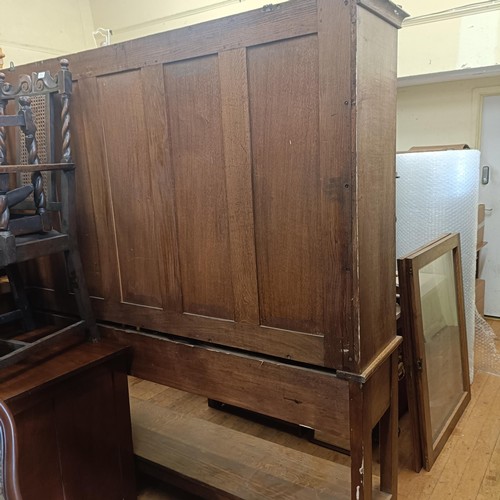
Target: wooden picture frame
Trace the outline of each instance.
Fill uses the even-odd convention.
[[[453,233],[442,237],[398,260],[400,290],[403,298],[402,309],[405,320],[403,324],[405,349],[406,369],[410,371],[408,392],[409,406],[415,451],[414,464],[418,468],[420,450],[424,468],[430,470],[470,400],[470,386],[461,265],[459,234]]]

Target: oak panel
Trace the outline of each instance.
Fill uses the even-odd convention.
[[[183,306],[185,312],[228,319],[234,319],[234,300],[230,265],[229,234],[223,148],[220,85],[217,56],[208,57],[165,65],[164,72],[165,86],[168,103],[169,125],[171,138],[172,164],[174,174],[177,227]]]
[[[349,440],[349,382],[336,378],[333,374],[286,364],[271,360],[232,352],[222,349],[210,348],[169,340],[153,335],[138,333],[111,327],[102,327],[101,331],[104,336],[124,345],[131,345],[135,352],[130,373],[135,376],[208,397],[291,422],[329,431],[337,437]]]
[[[395,333],[395,199],[396,178],[395,165],[396,105],[396,64],[397,42],[395,30],[376,15],[363,9],[358,10],[358,48],[359,60],[364,62],[357,65],[357,112],[356,119],[358,186],[357,202],[359,233],[359,278],[360,322],[362,341],[360,347],[361,364],[366,364],[392,339]],[[373,133],[373,124],[377,124],[377,134]]]
[[[175,210],[175,189],[171,155],[170,135],[169,131],[166,100],[163,75],[163,65],[159,64],[141,69],[142,96],[147,116],[148,126],[146,130],[148,151],[147,164],[151,171],[152,183],[151,205],[154,213],[154,221],[157,227],[157,232],[160,243],[159,248],[158,268],[161,287],[162,299],[165,309],[182,312],[182,293],[180,281],[179,255],[177,240],[177,230]]]
[[[221,95],[223,136],[229,221],[232,278],[235,298],[235,320],[259,324],[259,309],[255,246],[254,209],[253,203],[252,164],[246,53],[246,49],[235,49],[219,53],[219,67],[221,83]]]
[[[98,78],[100,114],[107,158],[107,166],[109,173],[113,215],[115,224],[120,286],[123,301],[156,307],[162,306],[158,268],[160,249],[154,211],[151,206],[152,184],[151,173],[144,155],[144,144],[148,142],[144,132],[147,124],[141,92],[141,74],[137,71],[132,71]]]
[[[258,272],[261,323],[265,325],[320,334],[324,330],[322,292],[323,274],[320,269],[321,235],[318,195],[320,187],[320,174],[318,166],[318,50],[317,37],[313,35],[250,48],[247,52],[252,143],[256,246]]]
[[[94,218],[96,225],[96,240],[91,243],[98,247],[100,262],[102,288],[99,292],[99,296],[108,301],[119,302],[121,295],[118,278],[119,274],[118,257],[116,253],[116,229],[112,203],[107,153],[101,124],[99,98],[99,90],[96,78],[88,78],[79,81],[71,104],[76,107],[73,120],[74,131],[73,136],[78,136],[79,143],[82,147],[74,151],[77,164],[77,181],[81,175],[79,170],[84,170],[88,172],[89,184],[91,195],[91,205],[78,205],[79,223],[80,219]],[[87,252],[82,248],[82,262],[86,260]],[[90,127],[85,124],[97,122],[96,126]],[[78,116],[74,116],[79,110]]]
[[[97,243],[97,222],[93,214],[93,199],[94,193],[88,164],[85,160],[87,145],[82,101],[79,97],[79,85],[77,81],[73,87],[73,104],[71,108],[71,115],[73,119],[75,129],[80,132],[72,135],[72,150],[76,164],[76,179],[77,185],[75,201],[79,216],[77,229],[78,243],[87,284],[90,294],[97,297],[103,297],[103,279],[102,275],[100,249]]]
[[[321,178],[319,213],[322,231],[321,238],[321,267],[324,277],[322,288],[325,328],[325,365],[357,371],[358,355],[354,327],[357,323],[359,306],[355,283],[357,270],[356,257],[357,244],[356,237],[356,210],[353,203],[356,191],[356,169],[354,163],[355,139],[352,128],[354,121],[354,73],[351,56],[355,42],[351,31],[352,5],[344,2],[332,2],[328,0],[318,0],[319,102],[319,166]]]

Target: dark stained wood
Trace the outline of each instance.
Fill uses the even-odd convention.
[[[391,380],[395,382],[391,384],[390,395],[391,403],[380,420],[379,430],[380,436],[380,448],[381,490],[392,494],[393,498],[397,498],[398,490],[398,478],[399,460],[398,453],[394,453],[398,448],[394,446],[394,440],[398,439],[399,432],[398,399],[398,366],[399,358],[397,350],[392,353],[389,367]]]
[[[92,259],[98,262],[94,308],[99,319],[132,328],[105,328],[107,334],[136,346],[135,373],[259,412],[331,432],[354,445],[352,498],[360,486],[363,499],[371,494],[369,479],[361,483],[365,459],[367,476],[371,476],[371,450],[366,445],[375,420],[385,418],[386,435],[394,430],[391,390],[390,356],[395,345],[394,243],[395,23],[387,1],[294,0],[253,12],[75,55],[72,61],[83,118],[79,160],[87,169],[92,200],[79,210],[89,229],[95,225]],[[44,288],[37,296],[51,310],[70,311],[69,301]],[[394,487],[393,468],[386,460],[384,485]],[[388,457],[396,444],[394,438],[386,443]],[[151,333],[132,332],[135,326]],[[291,364],[308,363],[309,369]]]
[[[183,390],[207,396],[221,401],[288,421],[316,428],[331,429],[335,435],[349,437],[348,395],[346,389],[348,382],[337,379],[333,374],[316,371],[262,358],[235,353],[221,349],[209,348],[174,341],[148,334],[135,333],[110,327],[101,327],[103,335],[123,345],[132,345],[134,352],[131,374],[156,381]]]
[[[410,365],[414,371],[411,381],[417,386],[410,391],[417,396],[418,421],[415,417],[412,425],[419,425],[419,430],[424,469],[430,470],[471,399],[470,387],[467,340],[466,334],[460,249],[460,234],[452,233],[439,238],[401,259],[405,263],[399,266],[408,274],[399,276],[403,288],[408,294],[406,301],[408,308],[405,314],[409,314],[410,320],[406,325],[409,329],[404,335],[411,338],[415,358]],[[424,345],[431,340],[425,339],[424,320],[420,284],[420,270],[447,253],[451,253],[453,260],[453,276],[455,291],[457,326],[456,334],[459,344],[459,360],[452,363],[451,357],[456,355],[449,345],[445,345],[448,358],[442,356],[431,358],[432,352]],[[431,384],[437,384],[431,377],[428,362],[429,358],[433,364],[448,368],[446,373],[460,371],[460,380],[462,388],[458,400],[449,402],[444,419],[438,433],[434,436],[431,418]]]
[[[8,174],[19,173],[23,172],[28,173],[36,171],[48,171],[71,170],[75,169],[74,163],[67,163],[63,164],[59,163],[53,163],[55,164],[32,165],[28,164],[24,165],[0,165],[0,174],[6,173]]]
[[[246,50],[242,48],[221,52],[218,57],[221,89],[222,129],[223,136],[229,228],[230,248],[235,307],[235,321],[242,321],[260,325],[258,290],[256,270],[255,237],[252,174],[252,162],[248,87],[247,72]]]
[[[318,4],[318,23],[319,121],[320,205],[322,254],[321,259],[322,287],[321,291],[325,333],[325,366],[343,368],[349,371],[359,371],[352,368],[360,362],[354,337],[354,327],[358,320],[358,302],[353,284],[356,274],[356,264],[353,259],[356,254],[356,239],[352,233],[356,218],[351,206],[356,187],[353,177],[355,169],[351,169],[353,140],[352,122],[353,84],[351,80],[354,72],[351,59],[353,36],[351,29],[352,4],[322,0]],[[332,64],[332,47],[336,47],[334,61]]]
[[[0,173],[4,181],[10,176],[14,186],[4,186],[8,191],[0,197],[2,234],[0,238],[0,267],[5,268],[10,282],[16,309],[23,313],[23,323],[27,331],[34,328],[31,310],[17,264],[56,254],[63,254],[67,267],[66,279],[57,280],[69,282],[69,290],[74,293],[81,321],[30,343],[2,341],[7,348],[0,358],[0,367],[6,367],[29,355],[52,344],[70,333],[85,329],[92,340],[97,340],[99,335],[91,307],[76,240],[75,181],[75,166],[72,161],[69,101],[72,90],[72,79],[67,60],[61,58],[57,76],[52,76],[49,71],[19,75],[17,81],[5,82],[5,75],[0,72],[0,118],[5,119],[4,112],[9,102],[18,108],[19,127],[9,129],[11,139],[7,139],[5,127],[15,123],[2,123],[0,138],[2,164],[6,163],[8,143],[12,147],[15,138],[20,139],[17,147],[9,156],[18,163],[27,163],[27,166],[18,165],[10,166],[4,173]],[[23,185],[21,174],[31,173],[31,185]],[[2,314],[2,320],[17,320],[16,316]],[[33,200],[27,201],[31,193]],[[47,178],[43,177],[42,173],[47,173]]]
[[[57,437],[52,414],[52,401],[40,401],[34,406],[15,416],[19,440],[20,457],[18,473],[23,500],[35,499],[41,492],[40,478],[45,478],[43,489],[44,495],[57,500],[65,500],[62,482],[62,473],[56,445]],[[38,450],[44,450],[43,459],[39,455]]]
[[[82,344],[61,350],[60,345],[21,362],[2,371],[0,392],[13,415],[17,428],[19,451],[19,483],[24,500],[44,498],[65,499],[134,499],[135,493],[127,384],[126,380],[127,350],[104,343],[94,344]]]
[[[76,122],[80,142],[77,159],[89,173],[83,180],[93,195],[78,210],[92,235],[85,243],[95,280],[92,291],[103,300],[94,300],[94,308],[102,319],[361,374],[396,335],[393,318],[394,192],[395,28],[375,13],[373,0],[366,10],[356,2],[307,1],[291,2],[238,16],[72,56],[77,83],[74,91],[83,120]],[[380,2],[387,14],[390,3]],[[374,134],[372,123],[381,123]],[[208,36],[197,46],[202,33]]]
[[[69,401],[64,398],[56,398],[54,402],[54,426],[57,430],[59,445],[59,459],[64,467],[64,490],[65,498],[110,499],[132,498],[134,489],[129,411],[127,406],[128,392],[125,384],[125,392],[120,393],[116,385],[116,379],[120,377],[126,380],[126,373],[110,373],[109,369],[100,368],[94,370],[93,374],[71,384],[72,395]],[[122,445],[130,451],[126,465],[122,463]],[[118,413],[117,401],[122,402],[121,411],[125,402],[125,413]],[[75,455],[79,457],[72,467],[65,467],[75,461]],[[120,425],[122,417],[125,421],[125,426]]]
[[[408,407],[409,417],[411,421],[410,428],[412,447],[412,453],[411,457],[413,470],[418,473],[422,469],[423,463],[423,456],[420,438],[420,430],[421,426],[418,408],[418,402],[416,389],[417,365],[416,367],[417,359],[415,352],[416,346],[413,338],[410,334],[412,321],[410,312],[411,310],[411,284],[405,280],[399,279],[399,291],[401,299],[401,320],[402,318],[401,330],[403,337],[403,356],[405,371],[405,385],[407,393]],[[409,271],[409,263],[402,259],[398,259],[397,263],[398,267],[398,277],[408,275]]]
[[[1,456],[2,464],[2,492],[6,500],[22,500],[19,484],[18,475],[19,470],[18,467],[19,458],[18,451],[18,440],[16,426],[14,419],[7,405],[0,399],[0,424],[2,436],[2,452]]]
[[[159,64],[149,67],[144,67],[141,71],[142,93],[144,104],[148,118],[147,136],[148,142],[149,162],[151,166],[152,184],[152,205],[155,215],[154,219],[157,226],[157,233],[159,241],[159,260],[157,264],[160,278],[163,307],[168,310],[183,313],[181,282],[177,234],[177,223],[175,209],[175,194],[174,177],[172,165],[171,142],[168,121],[168,115],[163,74],[163,65]]]
[[[78,246],[80,250],[80,254],[86,256],[82,263],[90,295],[96,297],[102,297],[103,283],[103,275],[100,260],[100,249],[95,243],[97,239],[98,224],[95,218],[85,217],[79,217],[77,229]],[[78,155],[78,161],[82,160],[84,163],[76,170],[76,183],[77,187],[75,204],[77,208],[86,206],[85,212],[93,208],[94,191],[92,189],[91,173],[88,167],[85,152],[87,141],[84,123],[87,111],[82,98],[73,99],[72,108],[74,126],[83,133],[75,134],[72,139],[73,149]],[[80,83],[76,82],[73,88],[73,95],[80,95]],[[85,82],[81,85],[85,88]],[[81,213],[82,209],[77,212]]]
[[[356,128],[357,146],[357,206],[359,266],[360,335],[360,364],[364,365],[393,339],[396,331],[395,308],[395,164],[396,88],[396,62],[397,40],[393,35],[394,29],[380,18],[363,9],[359,9],[358,16]],[[379,131],[373,135],[374,126]]]
[[[179,256],[182,283],[183,310],[188,313],[234,320],[234,299],[230,269],[230,249],[222,136],[220,132],[222,127],[220,87],[217,56],[208,56],[203,58],[178,62],[165,65],[165,85],[168,103],[172,154],[172,163],[174,174]]]
[[[118,74],[103,77],[97,80],[104,147],[107,154],[106,168],[110,181],[110,192],[116,235],[116,249],[119,265],[118,281],[121,292],[121,301],[152,307],[162,308],[160,281],[162,274],[158,269],[160,243],[158,239],[155,215],[148,201],[150,197],[152,183],[151,170],[139,167],[148,159],[144,157],[144,145],[148,141],[144,135],[147,125],[144,106],[141,97],[141,75],[139,71],[129,71]],[[126,128],[119,124],[127,124]]]
[[[251,122],[256,246],[261,321],[263,325],[311,333],[323,333],[322,280],[325,272],[321,267],[319,240],[321,232],[319,217],[318,194],[320,182],[318,163],[318,76],[317,68],[318,48],[316,36],[313,35],[251,48],[247,52]]]
[[[150,330],[161,332],[171,332],[179,336],[243,349],[256,352],[264,352],[270,355],[291,360],[297,360],[316,365],[321,365],[324,358],[323,353],[323,340],[322,336],[284,330],[230,321],[220,321],[219,319],[190,314],[181,314],[149,308],[145,308],[132,304],[117,304],[100,300],[94,300],[93,307],[96,315],[118,324],[133,322],[138,325],[145,325]],[[37,290],[36,296],[39,300],[34,304],[53,310],[59,310],[74,311],[74,302],[63,296],[57,296],[49,290]]]

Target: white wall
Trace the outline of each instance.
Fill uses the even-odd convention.
[[[18,65],[72,53],[94,47],[92,34],[93,28],[92,14],[88,0],[33,0],[26,2],[21,2],[17,0],[1,0],[0,46],[5,54],[4,68],[9,66],[10,62]]]

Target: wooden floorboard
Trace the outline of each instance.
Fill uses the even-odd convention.
[[[165,407],[161,407],[150,401],[141,400],[131,396],[131,409],[133,426],[134,450],[137,456],[149,463],[160,464],[168,473],[169,478],[174,474],[197,484],[195,492],[221,498],[255,500],[259,499],[308,500],[312,498],[330,500],[334,494],[337,499],[350,499],[350,468],[327,460],[238,431]],[[377,494],[374,498],[390,498],[385,494]]]
[[[408,421],[407,416],[401,419],[399,493],[400,500],[454,499],[458,500],[479,499],[500,499],[500,377],[477,371],[472,388],[472,400],[430,472],[423,471],[418,474],[411,470]],[[348,466],[349,458],[296,436],[208,407],[206,399],[201,397],[142,380],[130,378],[130,391],[133,404],[147,403],[155,406],[160,412],[162,408],[175,413],[184,415],[195,421],[203,421],[268,441],[300,452],[307,456],[317,457],[321,459],[339,461]],[[139,495],[139,500],[180,500],[193,499],[197,497],[171,489],[161,484],[144,486]],[[260,498],[272,498],[265,495]]]

